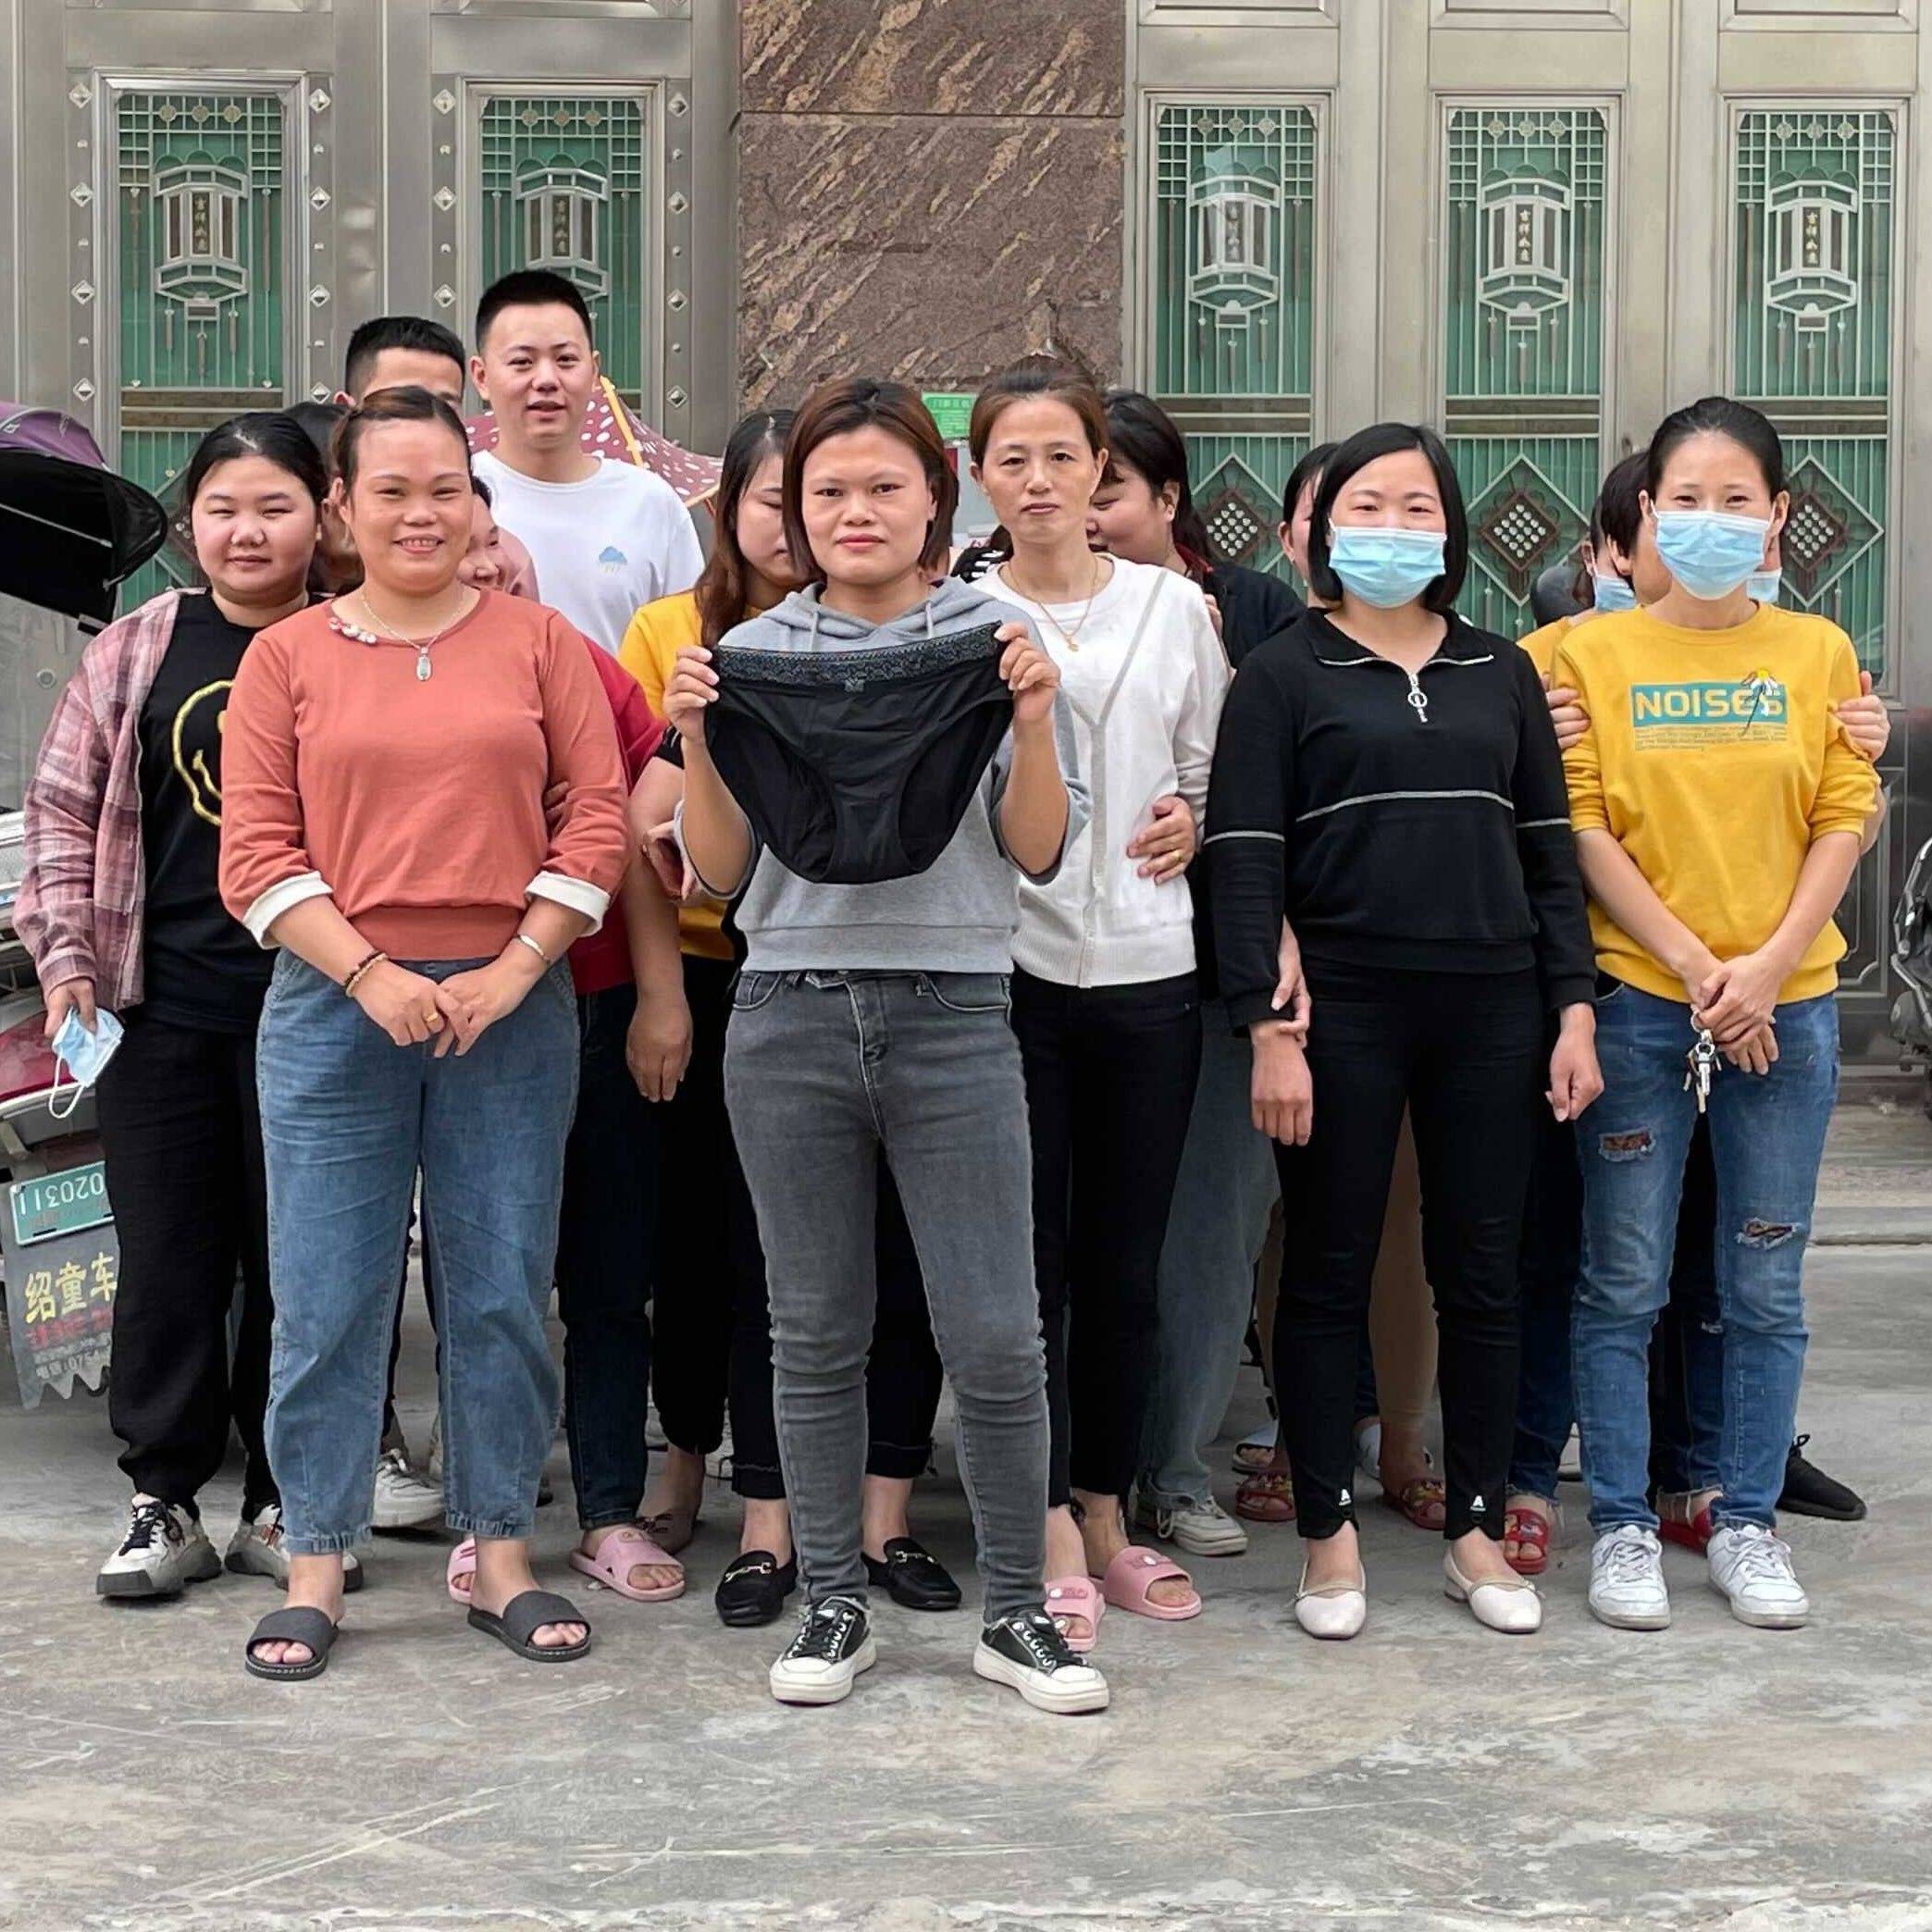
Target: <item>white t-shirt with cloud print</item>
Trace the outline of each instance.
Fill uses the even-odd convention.
[[[476,455],[473,466],[492,492],[496,520],[526,544],[535,563],[540,597],[609,652],[616,654],[631,617],[641,605],[690,588],[702,569],[703,558],[692,520],[673,488],[651,472],[603,456],[595,474],[577,483],[538,482],[509,467],[492,452]]]

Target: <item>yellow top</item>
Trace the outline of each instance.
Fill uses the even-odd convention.
[[[1761,604],[1744,623],[1715,633],[1667,625],[1646,611],[1608,613],[1572,631],[1556,650],[1554,681],[1577,688],[1591,725],[1564,756],[1574,828],[1611,832],[1666,906],[1722,960],[1756,949],[1768,940],[1785,913],[1811,842],[1831,832],[1860,836],[1876,802],[1876,772],[1848,738],[1831,706],[1859,694],[1858,666],[1847,634],[1826,619]],[[1590,912],[1600,968],[1645,992],[1683,1002],[1683,983],[1591,902]],[[1834,922],[1827,921],[1777,995],[1781,1003],[1831,992],[1846,945]]]
[[[634,613],[618,650],[621,663],[638,679],[654,713],[664,715],[664,691],[680,650],[697,646],[701,640],[701,625],[694,593],[688,590],[645,604]],[[680,948],[688,955],[729,960],[734,952],[722,929],[724,907],[713,900],[679,909]]]
[[[1592,612],[1563,616],[1519,639],[1519,647],[1529,654],[1540,676],[1547,680],[1551,677],[1554,658],[1559,647],[1582,616],[1597,614]]]

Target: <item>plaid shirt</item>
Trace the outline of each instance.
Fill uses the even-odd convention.
[[[142,995],[142,930],[145,886],[140,780],[140,723],[142,708],[170,641],[180,593],[170,589],[108,626],[90,642],[51,719],[24,802],[26,866],[14,920],[44,990],[79,976],[93,980],[96,1001],[114,1010],[136,1005]]]

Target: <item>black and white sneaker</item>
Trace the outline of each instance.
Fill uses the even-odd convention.
[[[856,1676],[874,1666],[877,1653],[865,1609],[856,1599],[835,1595],[807,1607],[791,1644],[770,1669],[771,1692],[778,1702],[800,1704],[830,1704],[843,1700],[849,1694]]]
[[[195,1515],[183,1506],[168,1505],[151,1496],[136,1493],[130,1506],[129,1525],[122,1541],[96,1576],[96,1591],[101,1597],[157,1599],[180,1595],[189,1583],[207,1580],[221,1574],[222,1563]]]
[[[1108,1688],[1102,1673],[1073,1652],[1050,1616],[1041,1609],[1016,1613],[985,1628],[974,1653],[973,1669],[980,1677],[1015,1688],[1025,1702],[1046,1712],[1077,1714],[1106,1709],[1109,1701]]]

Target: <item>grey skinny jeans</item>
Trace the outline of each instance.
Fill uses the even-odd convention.
[[[874,1321],[875,1184],[880,1148],[898,1185],[924,1281],[936,1346],[956,1394],[960,1464],[974,1522],[987,1621],[1042,1605],[1048,1436],[1043,1352],[1033,1264],[1030,1156],[1020,1049],[1009,1023],[1009,980],[999,973],[745,972],[735,988],[725,1051],[725,1089],[735,1139],[753,1200],[769,1272],[775,1418],[795,1540],[808,1603],[836,1594],[866,1599],[860,1503],[868,1449],[865,1368]]]

